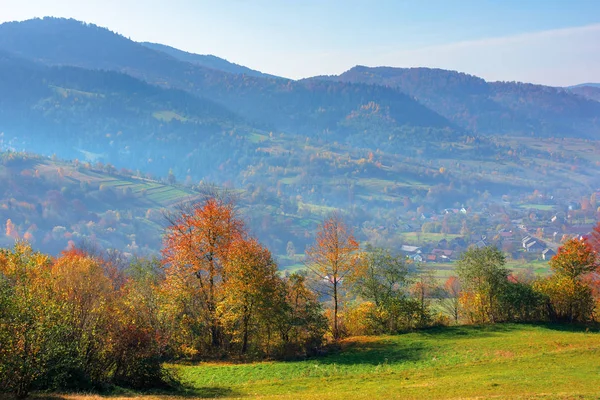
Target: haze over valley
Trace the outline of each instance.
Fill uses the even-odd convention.
[[[550,10],[539,10],[540,19],[521,24],[537,10],[531,4],[521,6],[522,18],[509,23],[517,6],[493,5],[480,17],[486,24],[443,31],[446,18],[433,14],[438,30],[408,23],[401,11],[417,5],[390,5],[404,25],[398,27],[375,6],[382,26],[361,19],[352,6],[339,10],[366,37],[346,35],[338,22],[331,22],[330,34],[308,52],[294,27],[313,2],[298,7],[298,15],[253,29],[241,29],[263,19],[241,3],[231,21],[213,10],[223,29],[193,41],[194,34],[214,26],[191,4],[197,22],[181,16],[180,42],[189,46],[177,49],[170,18],[150,33],[138,17],[123,32],[122,17],[114,18],[116,28],[65,17],[19,18],[26,12],[12,3],[12,20],[0,19],[0,279],[0,393],[21,398],[45,394],[58,399],[92,399],[87,395],[225,398],[253,396],[307,398],[445,398],[534,397],[546,392],[558,398],[597,397],[598,326],[600,315],[600,75],[595,75],[598,22],[564,5],[562,25]],[[332,74],[330,62],[338,53],[338,66],[349,60],[423,60],[440,59],[421,66],[351,65]],[[536,83],[487,79],[449,67],[468,63],[488,76],[530,76],[529,70],[537,67]],[[245,31],[248,45],[261,55],[270,44],[281,65],[238,48]],[[221,42],[226,53],[239,52],[240,59],[189,51],[204,44],[209,49]],[[414,47],[389,51],[394,33],[414,38]],[[124,3],[121,10],[160,13],[164,6]],[[325,29],[321,14],[314,14],[314,32],[306,32],[307,43]],[[540,69],[534,56],[541,53],[557,62]],[[488,20],[495,7],[506,30]],[[570,76],[571,52],[582,57]],[[282,31],[263,43],[256,40],[274,29]],[[249,14],[233,30],[241,9]],[[273,17],[288,8],[272,5]],[[493,61],[506,49],[505,64]],[[258,61],[246,66],[236,61],[244,58]],[[308,65],[289,68],[297,58]],[[450,43],[434,42],[445,33]],[[110,20],[102,10],[95,20]],[[70,15],[84,11],[80,3]],[[498,49],[487,63],[482,58]]]

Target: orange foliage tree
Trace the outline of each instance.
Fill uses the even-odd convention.
[[[587,279],[590,273],[598,270],[598,262],[597,255],[587,240],[575,238],[566,241],[549,263],[554,275],[545,280],[536,283],[536,289],[548,296],[552,312],[553,319],[587,322],[592,316],[594,305],[592,290]]]
[[[359,248],[359,243],[355,238],[351,230],[343,221],[339,214],[334,214],[323,222],[317,233],[315,243],[306,250],[307,259],[306,264],[307,268],[315,275],[324,294],[331,298],[333,302],[333,323],[332,332],[335,339],[340,337],[338,318],[340,301],[340,286],[343,280],[351,275],[358,264],[357,252]]]
[[[230,250],[234,242],[246,236],[243,222],[237,215],[233,202],[220,197],[211,197],[202,202],[193,204],[182,209],[175,215],[168,216],[170,224],[166,229],[162,254],[166,270],[165,290],[177,298],[184,324],[192,323],[198,329],[208,328],[212,348],[218,348],[222,345],[221,330],[217,312],[217,305],[222,297],[222,285],[227,278],[225,269],[229,259]]]

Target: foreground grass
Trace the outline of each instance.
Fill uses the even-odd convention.
[[[334,399],[421,398],[425,399],[448,398],[600,398],[600,330],[554,325],[499,325],[488,327],[461,327],[438,329],[395,336],[354,338],[345,341],[341,352],[313,360],[288,362],[270,362],[235,365],[207,363],[193,366],[171,365],[189,389],[177,396],[147,395],[144,400],[179,398],[226,398],[251,397],[271,399]],[[73,395],[60,398],[79,400],[92,400],[96,396],[77,396]]]

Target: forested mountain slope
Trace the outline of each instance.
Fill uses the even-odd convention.
[[[20,22],[0,24],[0,48],[30,59],[50,65],[69,65],[95,69],[105,69],[125,73],[156,85],[184,90],[196,95],[216,101],[246,118],[275,130],[284,130],[310,134],[337,131],[342,138],[350,127],[340,125],[350,116],[374,102],[385,110],[385,117],[394,127],[411,126],[442,128],[452,126],[447,120],[401,92],[383,87],[335,82],[298,82],[276,78],[265,78],[229,73],[179,60],[163,52],[153,50],[106,29],[72,20],[46,18]]]
[[[567,136],[600,139],[600,104],[576,95],[565,89],[515,82],[487,82],[480,78],[459,72],[427,68],[414,68],[370,67],[358,66],[337,76],[321,77],[325,79],[356,83],[365,83],[396,88],[413,96],[422,103],[464,128],[483,134],[521,134],[540,136]]]

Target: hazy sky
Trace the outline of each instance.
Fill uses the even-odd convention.
[[[489,80],[514,80],[555,85],[567,85],[585,82],[600,82],[600,0],[380,0],[158,0],[0,0],[0,22],[47,16],[70,17],[106,27],[134,40],[158,42],[199,54],[213,54],[264,72],[292,78],[341,73],[355,65],[423,66],[453,69],[477,75]]]

